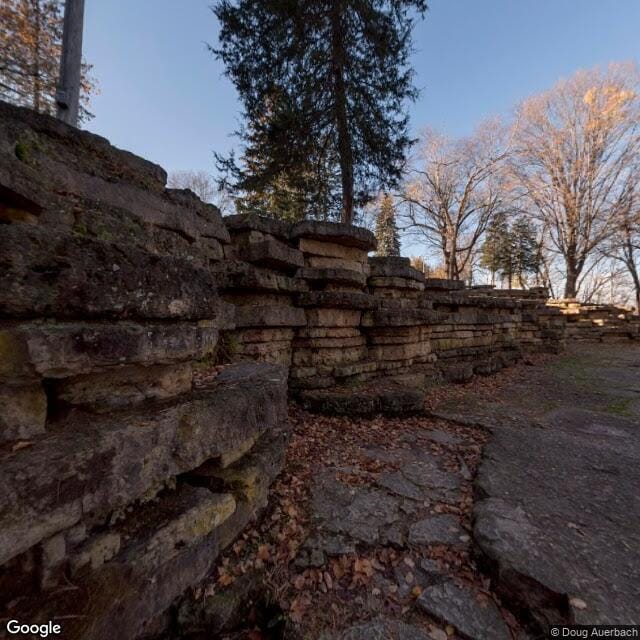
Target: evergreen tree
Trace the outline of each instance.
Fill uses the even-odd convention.
[[[486,238],[481,251],[481,266],[489,270],[491,274],[492,285],[494,284],[496,273],[501,275],[509,268],[510,262],[510,251],[509,226],[505,215],[499,215],[494,217],[486,233]]]
[[[537,273],[540,265],[540,256],[535,227],[525,216],[521,216],[512,223],[510,231],[510,235],[513,257],[512,261],[513,267],[513,275],[516,276],[521,287],[525,285],[527,275]]]
[[[395,211],[392,197],[385,193],[381,200],[380,209],[376,221],[376,228],[375,233],[377,244],[377,256],[400,256],[400,245],[395,216]]]
[[[243,103],[247,127],[238,133],[245,144],[240,167],[228,164],[236,191],[245,192],[275,189],[279,179],[301,191],[306,216],[313,199],[319,194],[329,216],[340,216],[344,222],[352,223],[355,207],[364,204],[376,189],[397,187],[405,154],[412,141],[408,135],[405,102],[416,97],[411,71],[408,67],[414,11],[422,14],[426,9],[425,0],[219,0],[214,10],[220,22],[220,47],[213,50],[222,59]]]
[[[538,244],[534,225],[524,216],[519,217],[510,226],[505,216],[497,216],[489,228],[482,248],[481,265],[492,273],[492,284],[497,273],[511,288],[515,277],[522,288],[525,284],[527,275],[538,271],[540,258]]]

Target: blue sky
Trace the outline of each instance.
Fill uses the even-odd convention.
[[[556,80],[581,68],[622,60],[640,60],[640,0],[431,0],[428,14],[415,30],[413,63],[422,96],[410,108],[411,122],[415,132],[428,125],[458,136],[469,133],[480,120],[496,114],[508,115],[515,102],[552,85]],[[222,76],[223,68],[206,49],[205,42],[216,43],[217,25],[209,6],[213,0],[86,0],[84,53],[87,60],[92,63],[102,93],[94,99],[92,108],[96,117],[86,128],[108,138],[112,143],[161,164],[166,170],[187,169],[213,170],[212,150],[225,152],[234,146],[233,132],[238,123],[240,109],[233,86]]]

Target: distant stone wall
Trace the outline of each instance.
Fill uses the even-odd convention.
[[[281,468],[285,447],[287,384],[286,369],[277,365],[249,363],[228,366],[210,384],[194,384],[194,373],[211,364],[219,345],[220,332],[234,328],[235,307],[220,298],[216,270],[231,239],[218,210],[186,192],[166,190],[164,170],[86,133],[74,131],[52,119],[0,104],[0,606],[0,617],[31,623],[60,620],[64,639],[128,639],[153,633],[167,625],[166,611],[186,589],[201,582],[219,554],[266,504],[268,487]]]
[[[367,382],[378,378],[403,380],[420,386],[439,376],[451,381],[467,381],[473,374],[489,374],[517,360],[524,351],[558,351],[563,349],[565,318],[559,309],[547,307],[545,289],[499,291],[489,287],[466,289],[461,281],[427,279],[404,258],[369,257],[376,241],[369,230],[340,224],[306,221],[291,225],[250,215],[238,215],[224,218],[231,235],[231,245],[224,251],[232,259],[216,266],[225,282],[221,285],[223,299],[238,305],[235,330],[229,333],[235,357],[275,362],[288,366],[290,392],[304,398],[311,391]]]
[[[569,341],[615,341],[640,340],[640,315],[628,309],[617,307],[613,305],[595,304],[587,304],[572,300],[554,300],[548,302],[549,306],[560,310],[566,319],[566,336]]]

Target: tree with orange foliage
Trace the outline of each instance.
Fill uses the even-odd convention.
[[[627,209],[629,175],[636,170],[640,151],[640,72],[635,64],[611,64],[606,70],[597,68],[576,73],[573,77],[561,81],[548,91],[525,100],[518,108],[513,137],[514,141],[511,169],[521,190],[526,209],[549,230],[549,243],[565,262],[565,298],[575,298],[579,289],[580,277],[597,249],[613,235]]]
[[[63,19],[62,0],[3,0],[0,4],[0,99],[44,113],[55,113],[55,96],[58,80],[61,50]],[[96,92],[95,82],[90,75],[91,66],[83,62],[82,75],[80,119],[84,122],[93,116],[88,110],[90,96]]]

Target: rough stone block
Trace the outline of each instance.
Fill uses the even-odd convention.
[[[324,308],[310,308],[305,310],[308,327],[359,327],[362,312],[348,309]]]
[[[232,235],[247,231],[254,231],[288,240],[291,224],[274,218],[251,214],[237,214],[235,215],[225,216],[223,220],[227,228]]]
[[[317,256],[305,256],[305,263],[308,268],[321,269],[337,269],[351,271],[365,276],[369,276],[369,267],[367,263],[337,258]]]
[[[291,248],[285,244],[276,240],[263,240],[265,241],[251,243],[239,249],[238,254],[239,258],[248,262],[275,269],[280,269],[286,271],[294,271],[304,265],[304,259],[302,253],[295,249]]]
[[[366,274],[346,269],[334,268],[318,268],[306,267],[301,269],[296,273],[296,277],[304,279],[315,285],[319,284],[324,285],[330,284],[347,286],[351,287],[362,288],[366,285],[367,279]]]
[[[264,291],[269,292],[294,293],[309,290],[305,281],[278,273],[240,261],[226,261],[212,267],[220,290],[250,290],[254,292]]]

